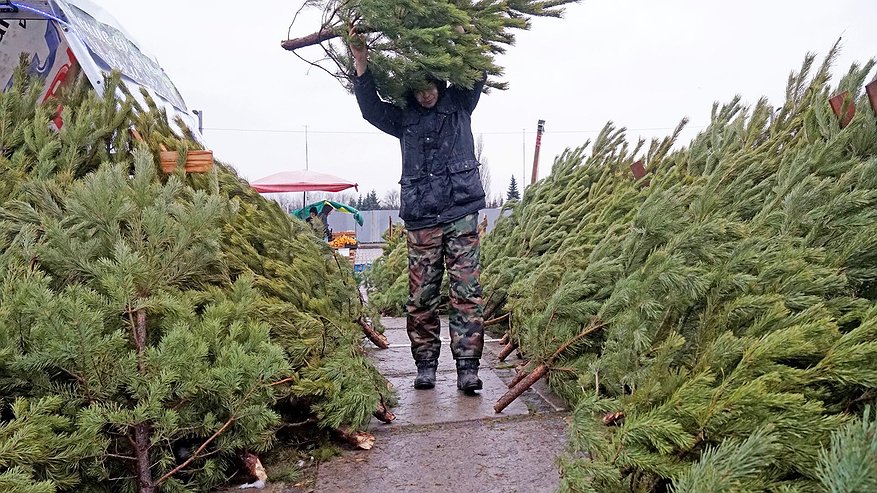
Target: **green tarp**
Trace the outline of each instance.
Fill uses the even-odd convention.
[[[329,200],[321,200],[291,212],[291,214],[303,220],[309,216],[309,212],[312,207],[317,209],[318,215],[323,207],[327,205],[336,210],[346,213],[353,214],[356,221],[361,227],[363,224],[363,219],[358,210],[350,206]]]

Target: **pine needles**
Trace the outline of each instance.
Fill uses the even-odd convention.
[[[819,461],[855,468],[857,452],[850,452],[849,464],[827,452],[826,444],[876,397],[877,347],[874,342],[877,237],[874,228],[877,205],[877,120],[861,88],[874,64],[853,67],[834,89],[827,84],[836,47],[820,67],[809,54],[800,71],[789,78],[788,101],[775,110],[764,99],[747,108],[737,100],[713,107],[713,122],[685,148],[671,150],[679,130],[665,140],[628,145],[622,130],[609,123],[586,155],[583,149],[569,150],[556,159],[552,175],[530,187],[483,243],[484,283],[494,314],[511,313],[511,335],[533,367],[548,365],[550,384],[576,407],[568,456],[563,461],[563,491],[851,491],[830,485],[828,476],[841,475]],[[842,130],[826,100],[843,89],[854,95],[857,112],[851,123]],[[600,319],[606,327],[579,341],[576,336],[588,320]],[[636,182],[628,168],[643,155],[648,174]]]
[[[365,357],[358,320],[366,316],[351,275],[341,272],[331,251],[302,224],[256,193],[228,167],[221,164],[205,175],[160,174],[156,152],[161,144],[184,152],[198,146],[184,132],[176,134],[164,115],[151,104],[141,107],[116,100],[119,78],[107,79],[105,95],[92,92],[82,82],[62,97],[64,126],[58,131],[49,129],[49,107],[37,105],[33,95],[42,82],[29,79],[23,64],[13,88],[0,96],[0,489],[18,491],[107,488],[114,490],[207,490],[225,481],[240,452],[270,450],[285,419],[312,421],[324,429],[364,427],[380,403],[392,399],[385,381]],[[301,428],[304,439],[320,436],[317,428]],[[134,143],[131,127],[146,138]]]

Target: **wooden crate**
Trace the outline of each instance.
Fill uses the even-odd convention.
[[[214,164],[213,151],[209,150],[191,150],[186,153],[185,170],[186,173],[200,173],[209,172],[212,168]],[[161,167],[164,173],[171,173],[175,171],[180,154],[176,151],[169,151],[163,150],[159,153]]]

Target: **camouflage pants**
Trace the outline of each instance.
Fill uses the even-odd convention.
[[[452,356],[456,359],[481,357],[483,346],[482,292],[479,279],[480,271],[479,257],[480,247],[477,223],[477,214],[472,214],[451,223],[408,232],[409,296],[407,307],[407,331],[411,341],[413,358],[417,361],[438,359],[440,351],[440,323],[437,311],[441,298],[441,286],[445,265],[450,283],[450,301],[449,320]]]

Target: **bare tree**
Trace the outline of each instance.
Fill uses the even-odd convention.
[[[475,149],[476,159],[481,163],[480,172],[481,183],[485,193],[486,197],[490,197],[491,179],[490,170],[486,158],[483,154],[484,149],[483,134],[480,134],[477,139]]]
[[[498,194],[491,198],[489,199],[488,204],[487,204],[489,208],[498,208],[502,207],[504,200],[504,196],[503,198],[502,194]]]
[[[392,189],[387,191],[383,198],[382,203],[384,209],[393,210],[400,208],[400,193],[398,189]]]
[[[283,194],[273,194],[268,196],[273,200],[279,204],[282,209],[288,213],[292,212],[292,211],[301,207],[299,204],[301,201],[301,194],[281,193]],[[298,195],[297,197],[294,195]]]
[[[358,199],[357,195],[353,193],[349,192],[339,192],[333,200],[340,203],[351,206],[355,207],[357,203]]]

